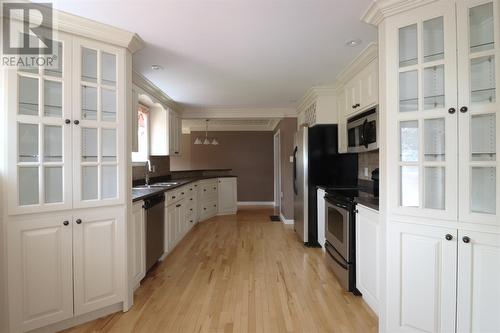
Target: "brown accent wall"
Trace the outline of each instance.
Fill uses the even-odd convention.
[[[281,190],[283,194],[281,202],[281,212],[286,219],[293,219],[294,217],[293,207],[294,203],[293,180],[293,163],[290,162],[290,156],[293,156],[294,144],[294,138],[297,128],[297,118],[284,118],[279,123],[274,132],[275,133],[279,130],[280,134],[281,176]]]
[[[252,132],[248,131],[221,131],[219,132],[209,132],[210,137],[215,136],[219,142],[218,146],[208,145],[194,145],[194,141],[197,136],[204,137],[205,132],[194,132],[182,135],[182,157],[171,157],[171,170],[231,168],[233,174],[238,177],[238,201],[274,201],[273,132],[269,131]]]

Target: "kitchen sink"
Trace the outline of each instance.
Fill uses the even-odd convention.
[[[170,187],[179,184],[178,182],[159,182],[161,183],[156,183],[148,185],[139,185],[134,187],[134,188],[139,189],[148,189],[162,187]]]

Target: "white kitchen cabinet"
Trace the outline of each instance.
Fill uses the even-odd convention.
[[[388,306],[387,310],[388,318],[388,332],[455,332],[456,299],[457,241],[457,233],[456,229],[400,223],[391,223],[389,229],[389,242],[388,253],[394,254],[388,258]]]
[[[498,158],[500,121],[497,114],[499,96],[496,87],[499,83],[500,35],[498,31],[500,9],[498,1],[477,0],[442,0],[425,3],[393,2],[390,17],[383,14],[378,18],[380,43],[385,48],[380,54],[381,73],[380,100],[384,109],[381,114],[381,128],[387,128],[382,135],[386,146],[381,156],[384,161],[381,176],[389,178],[385,193],[387,204],[387,228],[394,231],[387,234],[387,323],[381,322],[382,329],[388,323],[389,331],[423,330],[428,331],[443,330],[465,332],[474,331],[499,331],[498,318],[500,307],[498,300],[498,279],[489,279],[497,273],[498,240],[500,200],[499,195]],[[438,275],[424,266],[438,257],[436,251],[445,251],[450,245],[458,252],[449,256],[442,252],[440,261],[434,262],[435,268],[458,261],[458,268],[453,275],[443,271]],[[429,252],[433,241],[433,255],[422,250],[420,255],[404,259],[406,248],[398,245],[413,237],[415,246],[428,244]],[[446,288],[459,284],[455,295],[436,289],[429,293],[422,286],[424,280]],[[402,269],[393,270],[401,264],[407,265],[405,269],[416,274],[421,271],[431,277],[417,281],[408,275],[401,277]],[[370,20],[375,12],[384,13],[385,3],[372,5],[364,19]],[[411,302],[405,302],[405,289],[422,291]],[[410,236],[400,232],[399,222],[405,222],[415,235]],[[469,234],[475,236],[476,243],[463,244],[462,237]],[[444,230],[454,237],[450,242],[442,240]],[[410,310],[417,305],[422,315],[417,318]],[[486,270],[485,262],[496,263]],[[440,310],[435,304],[448,304]],[[484,290],[492,291],[486,297]]]
[[[74,67],[73,98],[72,102],[74,123],[73,131],[73,176],[74,180],[73,197],[73,207],[80,208],[124,204],[125,191],[124,186],[119,186],[119,180],[123,179],[126,170],[125,143],[125,81],[125,50],[99,42],[75,39],[73,43],[73,55],[75,64],[82,64]]]
[[[341,89],[337,97],[337,106],[339,115],[338,134],[338,153],[347,153],[348,142],[347,141],[347,118],[345,117],[347,109],[346,97],[346,93],[345,89]]]
[[[143,207],[144,201],[133,202],[132,211],[132,215],[130,219],[128,219],[129,227],[129,241],[127,246],[131,254],[130,278],[129,282],[132,288],[139,286],[140,282],[144,277],[146,272],[146,265],[145,261],[146,255],[146,225],[145,210]],[[167,241],[168,237],[164,237]],[[168,250],[168,247],[164,248]]]
[[[9,263],[8,276],[10,311],[10,332],[27,331],[73,317],[73,272],[72,263],[73,259],[72,234],[73,223],[72,216],[62,213],[54,213],[49,216],[37,216],[26,219],[13,221],[8,230],[8,257]]]
[[[73,230],[73,260],[74,282],[74,307],[75,315],[81,315],[120,302],[123,298],[123,284],[125,280],[123,275],[124,253],[124,230],[125,218],[122,208],[103,208],[102,209],[86,210],[75,212]]]
[[[227,177],[223,178],[218,178],[218,214],[223,215],[235,214],[237,211],[237,178],[233,177]]]
[[[374,59],[364,67],[364,68],[345,84],[344,90],[346,107],[344,116],[349,117],[361,112],[365,111],[369,108],[378,105],[378,59]]]
[[[459,230],[458,237],[458,255],[457,318],[457,332],[496,332],[500,331],[500,254],[500,233],[491,233]]]
[[[356,237],[356,288],[362,293],[362,297],[374,312],[378,314],[380,294],[380,250],[380,224],[378,211],[368,208],[358,204],[357,208],[355,229]]]
[[[171,109],[157,106],[150,109],[150,119],[149,117],[150,125],[150,154],[154,156],[174,156],[180,154],[181,128],[181,120],[177,114]]]
[[[165,222],[166,220],[165,230],[169,230],[165,232],[165,251],[171,252],[177,244],[177,237],[178,233],[176,219],[176,213],[175,204],[170,204],[167,206],[165,206],[166,211],[165,214]]]

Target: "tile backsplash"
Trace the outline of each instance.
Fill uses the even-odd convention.
[[[358,158],[358,178],[365,180],[371,180],[371,174],[374,169],[379,168],[379,150],[374,150],[376,151],[371,151],[363,153],[359,153]],[[369,169],[368,170],[368,176],[365,175],[365,168]]]
[[[155,168],[155,172],[149,173],[150,177],[154,177],[165,176],[170,175],[170,160],[169,156],[150,156],[150,160],[151,164]],[[146,165],[142,166],[133,166],[133,180],[145,179]]]

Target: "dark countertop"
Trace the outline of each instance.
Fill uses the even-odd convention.
[[[371,187],[367,186],[359,186],[360,190],[358,191],[358,195],[353,198],[354,202],[357,204],[363,205],[364,206],[378,211],[379,209],[379,198],[373,195]],[[325,190],[331,186],[326,186],[318,185],[317,188]]]
[[[360,196],[356,197],[354,200],[356,203],[367,207],[378,211],[379,209],[379,198],[376,198],[371,194],[365,192],[360,192]],[[366,193],[366,196],[361,194]]]
[[[233,175],[225,175],[221,176],[203,176],[181,179],[170,180],[179,184],[167,187],[142,188],[132,187],[132,201],[135,202],[166,192],[180,187],[193,182],[205,179],[224,178],[237,178]]]

